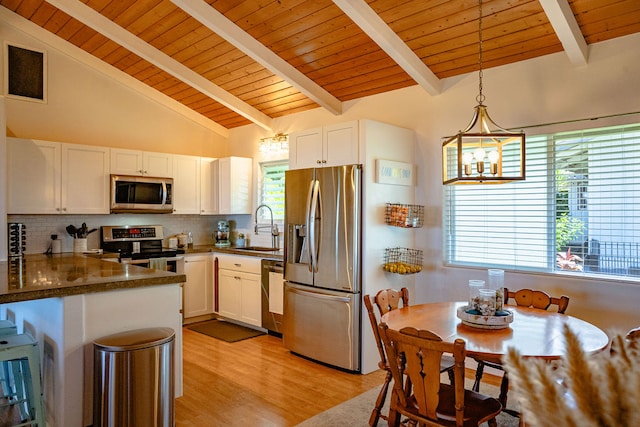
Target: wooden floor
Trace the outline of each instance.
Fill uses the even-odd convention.
[[[176,400],[176,427],[228,426],[272,426],[276,427],[293,426],[321,412],[382,384],[384,376],[382,370],[366,375],[352,374],[333,369],[292,354],[282,346],[280,338],[266,335],[234,343],[229,343],[183,328],[184,387],[183,396]]]
[[[380,371],[365,375],[351,374],[327,367],[292,354],[282,346],[280,338],[266,335],[233,343],[229,343],[183,328],[184,387],[183,396],[176,400],[176,423],[177,427],[228,426],[293,426],[312,416],[360,394],[382,383],[385,375]]]

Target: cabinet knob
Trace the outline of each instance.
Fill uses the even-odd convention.
[[[239,267],[241,267],[243,265],[239,263],[234,263],[234,266]]]
[[[66,211],[67,211],[67,208],[64,208],[61,210]]]
[[[326,160],[322,160],[322,163],[325,164],[328,162]]]
[[[60,208],[56,208],[56,212],[57,210],[58,212],[62,210]]]
[[[316,160],[318,161],[315,163],[320,164],[323,162],[321,160]]]
[[[242,279],[238,276],[234,276],[234,279],[236,280],[240,280]]]

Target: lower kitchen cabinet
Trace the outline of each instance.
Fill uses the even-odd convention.
[[[204,255],[185,255],[184,271],[187,279],[183,286],[183,318],[186,319],[199,316],[211,314],[214,312],[213,273],[213,259],[211,255],[208,254]]]
[[[261,262],[260,258],[222,254],[218,254],[218,313],[222,316],[256,326],[261,326]]]

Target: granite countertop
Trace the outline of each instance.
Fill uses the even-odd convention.
[[[251,246],[247,248],[239,248],[234,246],[224,247],[218,247],[211,245],[196,245],[192,248],[185,249],[185,255],[193,254],[214,252],[219,253],[224,253],[247,256],[263,258],[264,259],[272,259],[283,260],[283,248],[274,251],[258,250],[250,250]]]
[[[46,298],[54,298],[96,292],[101,292],[121,289],[170,284],[186,282],[186,275],[169,272],[154,270],[136,266],[101,260],[97,258],[69,253],[51,255],[26,255],[20,258],[11,258],[7,261],[0,262],[0,303],[15,302]]]

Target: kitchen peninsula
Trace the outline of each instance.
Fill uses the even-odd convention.
[[[100,337],[123,331],[151,327],[170,327],[176,331],[175,362],[176,398],[182,395],[181,285],[186,279],[185,275],[111,262],[89,256],[69,254],[29,255],[0,262],[0,317],[15,321],[19,332],[28,332],[39,341],[42,358],[43,384],[48,425],[57,426],[86,426],[92,424],[93,373],[93,341]]]

